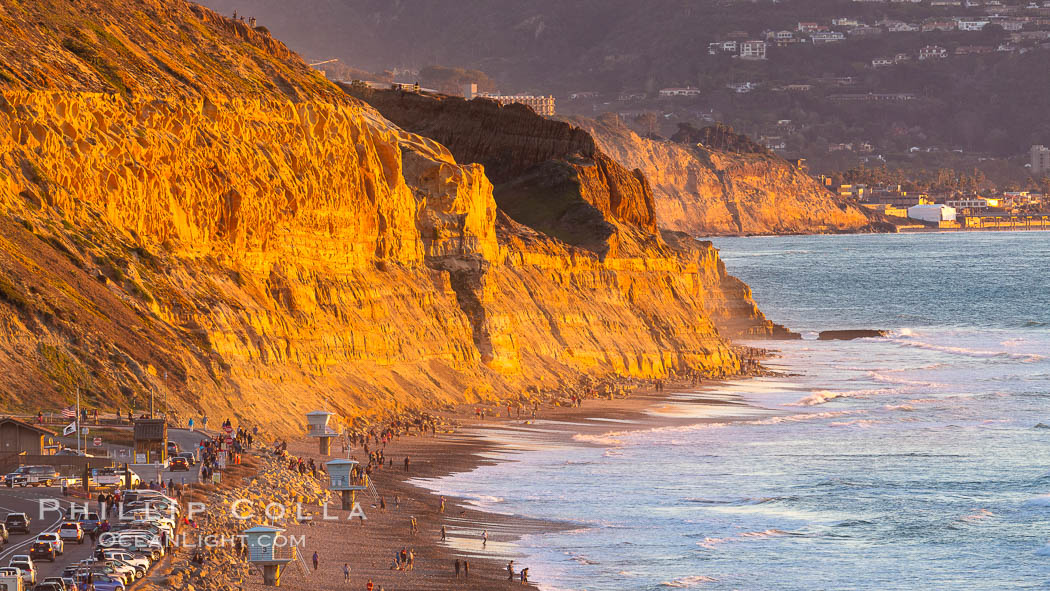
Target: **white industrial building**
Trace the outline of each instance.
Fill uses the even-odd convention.
[[[943,221],[955,221],[957,213],[955,208],[942,204],[920,204],[908,208],[908,218],[934,223],[939,223]]]

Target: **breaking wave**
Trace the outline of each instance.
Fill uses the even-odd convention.
[[[660,585],[664,587],[675,588],[685,588],[704,583],[715,582],[718,580],[711,577],[700,575],[695,575],[669,581],[661,582]]]
[[[901,346],[933,351],[974,358],[996,358],[1009,359],[1027,362],[1035,362],[1046,358],[1041,355],[1029,353],[1017,353],[1006,351],[999,351],[942,345],[920,341],[901,339],[895,339],[892,341]]]

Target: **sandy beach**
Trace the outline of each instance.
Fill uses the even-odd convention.
[[[514,551],[513,542],[523,535],[574,527],[570,524],[483,512],[462,499],[447,498],[443,514],[440,510],[441,498],[412,481],[438,478],[453,473],[469,471],[489,461],[493,451],[511,451],[495,432],[523,428],[535,433],[533,418],[508,418],[505,410],[485,405],[485,419],[476,418],[475,406],[463,406],[438,415],[460,426],[452,433],[402,436],[384,446],[388,466],[372,473],[375,486],[383,501],[385,510],[367,494],[358,496],[368,521],[347,520],[348,512],[340,511],[334,501],[328,513],[340,519],[290,526],[289,535],[306,535],[305,557],[309,563],[314,552],[319,553],[319,568],[305,577],[299,569],[289,567],[282,579],[283,587],[314,590],[365,589],[371,579],[376,589],[478,590],[536,588],[521,585],[517,572],[527,566]],[[540,405],[535,419],[553,427],[543,433],[554,443],[567,443],[576,436],[575,445],[586,445],[586,436],[667,425],[688,424],[717,419],[648,412],[679,400],[686,405],[735,406],[736,402],[701,394],[714,386],[713,382],[698,388],[689,384],[667,384],[662,392],[640,391],[622,399],[584,400],[579,407]],[[289,442],[289,454],[322,462],[314,439]],[[404,548],[414,552],[414,567],[410,572],[391,569],[395,553]],[[469,577],[455,577],[455,560],[469,562]],[[259,575],[254,573],[243,587],[264,590]],[[752,408],[742,404],[717,414],[748,413]],[[349,454],[359,461],[368,459],[360,447]],[[508,581],[507,562],[514,559],[514,581]],[[530,581],[542,580],[544,574],[531,567]],[[420,532],[411,535],[410,518],[416,517]],[[351,568],[350,583],[344,581],[343,564]],[[343,454],[338,444],[333,444],[333,458]],[[447,541],[441,541],[441,526],[445,526]],[[411,458],[408,472],[404,466],[405,456]],[[488,532],[488,543],[482,541],[482,532]],[[558,422],[572,423],[559,429]]]

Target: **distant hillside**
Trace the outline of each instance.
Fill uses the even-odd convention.
[[[762,234],[861,231],[872,229],[869,212],[827,190],[815,180],[791,164],[747,139],[723,128],[712,127],[687,133],[685,129],[675,136],[680,141],[654,140],[641,137],[620,123],[616,117],[605,116],[598,120],[577,118],[572,121],[590,132],[601,149],[626,166],[640,169],[652,185],[658,222],[664,227],[697,235],[730,234]],[[717,149],[699,148],[693,140],[704,141],[704,145],[722,147]]]
[[[848,0],[798,0],[760,3],[726,0],[604,0],[507,2],[503,0],[436,0],[418,3],[404,0],[202,0],[227,15],[233,11],[253,15],[297,49],[316,59],[340,58],[347,64],[372,71],[393,68],[417,70],[433,64],[484,70],[506,92],[535,92],[559,95],[561,112],[591,116],[603,112],[653,110],[671,115],[678,121],[696,121],[704,111],[754,136],[781,136],[789,152],[834,166],[851,165],[866,155],[906,155],[911,146],[934,146],[1006,157],[1023,153],[1031,144],[1050,143],[1050,77],[1045,74],[1050,51],[1037,34],[1050,28],[1045,9],[1026,9],[1027,2],[1007,0],[1002,7],[974,6],[935,7],[929,3],[855,2]],[[1032,18],[1024,32],[1037,36],[1020,43],[998,25],[981,32],[942,31],[891,33],[874,26],[875,34],[853,35],[846,26],[832,26],[833,17],[873,24],[889,19],[918,26],[925,18],[980,17],[995,11]],[[764,31],[794,31],[800,21],[816,22],[847,35],[843,42],[820,45],[806,42],[783,47],[770,44],[767,60],[747,60],[708,53],[708,43],[728,39],[762,39]],[[830,98],[838,94],[907,93],[916,98],[900,103],[842,101]],[[690,85],[701,89],[701,97],[658,100],[659,88]],[[935,44],[947,49],[948,59],[918,62],[919,48]],[[911,60],[892,67],[872,68],[872,60],[907,55]],[[727,84],[753,82],[757,86],[745,95],[727,88]],[[806,92],[774,92],[776,87],[791,84],[812,85]],[[600,93],[597,98],[569,102],[568,94],[582,91]],[[830,151],[840,144],[866,145],[863,151]],[[621,93],[645,95],[645,101],[617,101]],[[820,80],[851,76],[848,87]],[[792,120],[791,128],[776,127],[779,120]],[[412,73],[397,77],[411,82]]]

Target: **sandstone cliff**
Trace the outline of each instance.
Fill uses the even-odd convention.
[[[807,233],[861,231],[870,230],[873,222],[868,212],[828,191],[815,180],[786,161],[770,153],[743,153],[703,148],[693,143],[653,140],[639,136],[613,117],[603,117],[600,121],[574,118],[573,123],[589,131],[600,149],[622,164],[641,170],[652,185],[657,222],[664,227],[697,235]]]
[[[142,408],[153,391],[184,417],[205,414],[265,421],[285,431],[299,426],[302,413],[323,405],[349,418],[451,402],[517,396],[526,388],[555,389],[590,376],[618,375],[648,377],[695,369],[734,372],[740,364],[712,321],[736,334],[768,334],[774,329],[756,308],[745,285],[728,276],[710,245],[676,238],[670,244],[658,235],[646,180],[597,155],[559,164],[563,201],[526,187],[514,194],[512,211],[541,211],[522,223],[501,212],[486,169],[430,138],[407,132],[331,85],[269,35],[180,0],[41,0],[31,3],[0,0],[0,292],[0,410],[32,410],[67,405],[79,387],[88,405]],[[561,143],[586,146],[586,133],[518,138],[535,154],[508,153],[503,173],[494,167],[492,179],[514,178]]]

